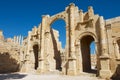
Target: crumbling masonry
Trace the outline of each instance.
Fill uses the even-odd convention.
[[[30,30],[28,33],[28,37],[24,39],[20,53],[20,70],[23,72],[30,72],[35,71],[38,73],[46,73],[52,71],[58,70],[62,72],[63,74],[68,75],[78,75],[82,73],[83,72],[90,72],[91,70],[90,53],[90,49],[89,47],[91,42],[95,42],[96,63],[98,64],[96,66],[97,70],[96,75],[101,76],[99,77],[105,78],[110,77],[115,71],[117,66],[120,65],[120,17],[115,18],[107,20],[104,20],[103,16],[101,16],[94,14],[94,11],[92,7],[88,7],[88,11],[83,13],[83,11],[78,9],[78,7],[73,4],[70,4],[64,11],[52,16],[46,15],[42,16],[42,21],[41,23],[38,27],[34,27],[31,32]],[[58,19],[62,19],[65,21],[66,25],[66,46],[64,50],[61,47],[61,41],[60,43],[58,39],[59,35],[59,32],[55,30],[50,27],[52,23]]]

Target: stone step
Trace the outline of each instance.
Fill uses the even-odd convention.
[[[78,75],[80,75],[92,77],[96,77],[96,74],[92,73],[89,73],[83,72]]]
[[[48,75],[60,75],[62,72],[55,70],[57,71],[51,71],[43,73],[43,74]]]

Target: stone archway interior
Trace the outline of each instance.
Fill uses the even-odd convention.
[[[119,55],[120,53],[120,40],[117,40],[118,49]]]
[[[90,53],[91,57],[90,55],[91,59],[91,68],[92,70],[96,70],[97,66],[97,56],[96,52],[95,43],[93,40],[90,45]]]
[[[62,70],[61,66],[62,64],[61,53],[64,53],[64,51],[66,43],[66,29],[65,28],[66,24],[64,20],[60,18],[57,19],[53,21],[52,22],[50,26],[51,28],[50,32],[51,34],[52,44],[53,42],[52,46],[53,44],[53,49],[55,50],[53,50],[56,67],[56,71],[57,70],[61,71]]]
[[[91,56],[90,51],[91,53],[90,49],[90,45],[94,40],[94,38],[93,37],[88,35],[89,36],[84,36],[81,40],[81,48],[82,56],[82,60],[83,72],[89,72],[89,73],[93,72],[92,68],[91,64],[92,66],[91,61]]]
[[[61,43],[61,45],[59,45],[63,48],[61,49],[65,49],[66,41],[66,28],[65,30],[66,24],[64,20],[60,18],[61,19],[57,18],[59,19],[54,20],[51,24],[50,26],[57,31],[58,31],[58,38]]]
[[[34,45],[33,47],[34,55],[35,62],[34,63],[34,69],[37,69],[38,67],[38,45]]]

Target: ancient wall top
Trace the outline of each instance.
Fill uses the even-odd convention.
[[[120,22],[120,16],[117,17],[109,19],[106,20],[106,24],[111,24]]]

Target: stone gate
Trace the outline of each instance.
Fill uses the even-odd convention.
[[[96,14],[94,14],[94,11],[92,7],[88,7],[88,11],[86,12],[81,11],[83,10],[79,10],[77,6],[76,7],[73,3],[66,7],[64,11],[52,16],[47,15],[43,15],[42,17],[42,21],[38,27],[37,29],[36,25],[32,30],[28,32],[28,37],[24,39],[23,46],[21,50],[21,71],[26,72],[32,71],[36,71],[40,73],[44,73],[57,70],[61,71],[62,69],[63,74],[70,75],[77,75],[83,72],[91,72],[91,66],[90,49],[90,45],[94,40],[95,45],[96,61],[97,65],[96,66],[96,75],[97,75],[104,78],[109,77],[113,74],[118,64],[120,64],[120,31],[120,25],[119,27],[120,21],[120,17],[107,20],[104,20],[103,16],[100,16]],[[65,21],[66,25],[66,46],[63,52],[63,49],[62,51],[61,44],[58,39],[59,33],[59,32],[55,30],[50,27],[52,23],[58,19],[62,19]]]

